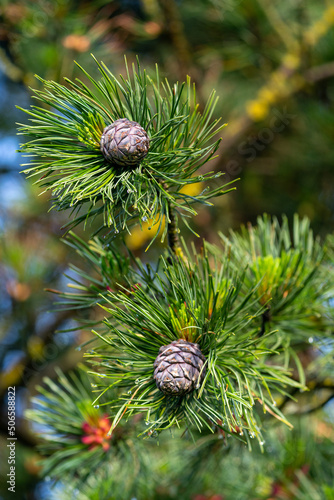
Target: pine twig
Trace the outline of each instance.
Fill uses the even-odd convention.
[[[168,201],[168,215],[167,226],[168,246],[171,250],[173,254],[178,255],[180,252],[181,248],[178,233],[177,219],[175,214],[175,210],[173,209],[169,200]],[[164,190],[168,192],[168,186],[166,182],[162,182],[161,184]]]
[[[173,253],[176,255],[178,254],[180,249],[180,245],[178,233],[177,220],[175,214],[175,212],[172,207],[169,206],[169,211],[168,232],[168,245]]]
[[[183,24],[178,7],[174,0],[160,0],[159,3],[163,13],[165,20],[166,29],[170,35],[171,41],[174,47],[176,58],[178,62],[180,76],[186,75],[192,65],[192,58],[189,43],[185,34]],[[192,74],[194,74],[194,70],[192,67]]]

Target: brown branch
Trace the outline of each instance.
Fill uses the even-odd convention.
[[[304,77],[307,82],[311,83],[315,83],[322,80],[333,77],[334,75],[334,61],[329,63],[324,64],[311,68],[304,73]]]
[[[177,222],[173,208],[172,208],[169,203],[169,211],[168,232],[168,245],[173,253],[177,255],[177,251],[180,246],[178,231]]]
[[[168,199],[168,219],[166,216],[167,229],[168,245],[171,250],[173,254],[177,255],[179,253],[178,250],[180,249],[179,234],[177,223],[177,219],[175,215],[175,212]],[[166,182],[161,182],[161,185],[164,191],[168,192],[168,186]]]
[[[334,383],[329,383],[324,380],[316,382],[310,381],[305,385],[310,391],[314,392],[320,389],[328,389],[333,391],[333,392],[326,400],[321,402],[319,405],[312,408],[304,412],[300,412],[299,414],[305,414],[313,412],[322,407],[329,401],[334,397],[334,387]],[[299,390],[298,388],[293,388],[289,395],[285,396],[281,404],[278,406],[281,411],[291,399]]]
[[[165,19],[166,30],[169,34],[175,50],[175,56],[178,63],[180,78],[183,79],[190,71],[190,67],[194,79],[195,77],[194,73],[195,69],[191,68],[192,64],[192,59],[190,47],[184,31],[183,23],[180,14],[178,6],[176,4],[175,0],[158,0]]]
[[[310,414],[321,409],[322,408],[330,401],[334,398],[334,392],[330,395],[323,401],[318,405],[305,411],[306,412],[302,412],[302,414],[306,414],[304,415]]]

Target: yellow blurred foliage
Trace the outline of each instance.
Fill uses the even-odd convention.
[[[334,6],[329,6],[324,12],[322,17],[317,21],[306,31],[305,35],[305,39],[307,43],[313,45],[324,35],[325,35],[334,23]]]
[[[141,228],[138,224],[132,231],[131,234],[128,234],[125,239],[126,244],[130,250],[134,251],[139,249],[143,247],[147,240],[154,237],[157,233],[159,226],[160,225],[150,218],[147,222],[143,223]],[[164,216],[159,233],[161,235],[165,227],[165,218]]]
[[[25,367],[24,363],[18,362],[11,368],[7,371],[2,373],[1,375],[0,382],[0,389],[5,389],[8,387],[15,386],[19,381],[20,380],[23,373]]]
[[[274,89],[267,87],[269,86],[264,86],[266,87],[263,87],[259,90],[258,95],[261,99],[269,104],[271,104],[275,102],[277,98],[277,94]]]
[[[267,117],[271,105],[280,99],[285,98],[292,92],[297,90],[305,84],[305,79],[300,75],[292,75],[299,68],[301,61],[300,56],[292,51],[288,51],[282,58],[281,67],[272,73],[269,78],[268,83],[263,86],[258,92],[257,98],[246,102],[246,111],[249,117],[255,122],[263,120]],[[321,37],[325,35],[334,24],[334,7],[330,6],[324,13],[322,17],[311,26],[305,33],[305,41],[310,45],[314,45]]]
[[[151,219],[147,220],[149,221],[143,223],[141,227],[138,224],[131,232],[131,234],[128,234],[125,239],[126,244],[130,250],[134,251],[138,250],[143,247],[145,243],[156,235],[159,228],[159,223]],[[203,189],[203,183],[196,183],[192,184],[188,184],[179,191],[190,196],[195,196],[199,194]],[[159,232],[158,237],[162,235],[165,228],[165,218],[164,216]]]
[[[31,358],[34,359],[41,359],[43,356],[44,342],[40,338],[35,335],[32,335],[28,340],[27,347],[27,351]]]
[[[291,53],[287,53],[283,58],[282,62],[285,67],[292,70],[297,69],[300,64],[300,58],[297,54]]]
[[[261,99],[250,100],[246,105],[246,110],[248,114],[253,121],[260,121],[264,119],[268,114],[269,110],[269,106],[267,102],[265,100]]]

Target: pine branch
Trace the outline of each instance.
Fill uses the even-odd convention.
[[[169,211],[168,232],[168,245],[172,252],[176,255],[177,255],[179,248],[180,250],[180,245],[178,231],[177,222],[175,214],[172,208],[170,207],[169,206]]]
[[[92,390],[89,384],[85,370],[81,369],[77,374],[73,373],[67,376],[57,369],[58,379],[54,381],[48,378],[44,378],[44,387],[39,387],[40,397],[32,399],[34,406],[26,412],[27,418],[36,425],[42,426],[39,432],[41,440],[39,449],[43,456],[43,475],[51,474],[57,480],[68,480],[74,485],[83,485],[106,464],[114,463],[115,468],[117,463],[128,464],[127,475],[131,469],[133,460],[132,451],[136,449],[136,445],[132,441],[129,429],[119,427],[110,437],[108,433],[110,423],[107,416],[98,405],[92,405]],[[117,487],[122,484],[121,476],[113,476],[113,481]],[[100,398],[102,403],[104,398]]]
[[[273,331],[259,338],[256,322],[263,312],[261,307],[256,314],[250,312],[254,305],[256,288],[249,291],[246,297],[241,298],[240,294],[243,288],[244,272],[239,275],[229,266],[228,254],[221,264],[216,260],[213,266],[209,263],[214,256],[205,245],[202,256],[184,249],[187,263],[181,258],[167,263],[162,259],[163,278],[157,274],[155,279],[159,284],[160,293],[145,286],[133,289],[131,295],[125,290],[117,292],[110,292],[102,306],[109,317],[105,320],[106,330],[97,334],[104,343],[87,355],[101,380],[101,394],[107,394],[109,387],[119,387],[120,397],[109,402],[114,418],[113,429],[120,420],[144,412],[149,423],[144,433],[160,431],[173,425],[186,422],[189,427],[202,431],[211,423],[223,422],[221,427],[229,433],[237,425],[247,441],[253,434],[262,440],[259,424],[252,409],[256,401],[260,402],[264,411],[268,411],[281,420],[286,421],[275,405],[270,392],[281,391],[291,384],[300,387],[299,383],[291,379],[280,366],[267,365],[265,360],[279,347],[280,339]],[[180,338],[190,342],[197,342],[207,360],[206,375],[203,383],[194,393],[181,397],[168,397],[156,389],[153,377],[153,364],[160,347]]]
[[[101,80],[96,80],[80,67],[92,90],[81,80],[74,82],[67,80],[68,88],[55,82],[42,80],[45,90],[36,90],[34,97],[48,109],[33,105],[30,110],[24,110],[30,117],[30,123],[19,128],[19,133],[25,135],[29,141],[21,146],[21,151],[32,159],[24,171],[29,176],[38,176],[36,183],[52,193],[55,207],[59,210],[71,209],[76,218],[68,223],[69,228],[96,218],[102,221],[100,228],[112,238],[121,230],[129,231],[132,223],[153,220],[155,225],[161,225],[164,217],[168,216],[169,206],[178,212],[182,220],[197,213],[192,206],[195,202],[207,204],[209,199],[232,190],[218,187],[211,191],[205,190],[198,196],[190,197],[180,192],[185,185],[214,180],[221,174],[198,175],[198,169],[215,156],[220,140],[215,138],[225,125],[219,125],[219,120],[211,120],[217,100],[213,91],[210,96],[202,114],[198,110],[195,89],[188,78],[186,83],[171,86],[167,80],[161,83],[158,68],[154,80],[141,70],[139,64],[130,71],[126,63],[127,77],[116,78],[103,63],[96,62],[101,76]],[[150,141],[150,146],[146,157],[137,165],[121,166],[102,154],[100,143],[105,127],[121,118],[134,121],[147,131]],[[161,238],[166,237],[166,227]]]
[[[251,287],[259,283],[257,291],[258,299],[257,307],[261,305],[266,307],[259,333],[265,332],[265,326],[272,328],[278,327],[285,334],[293,333],[292,341],[298,343],[301,339],[309,336],[312,330],[314,334],[329,335],[332,322],[329,315],[328,298],[334,295],[334,275],[326,263],[329,257],[329,250],[328,243],[321,244],[319,238],[314,238],[308,219],[300,219],[296,214],[291,232],[285,216],[281,225],[275,217],[264,216],[258,218],[258,225],[254,227],[249,225],[247,229],[243,226],[240,234],[232,231],[230,238],[220,234],[224,246],[231,254],[232,265],[238,270],[241,261],[248,264],[246,276],[244,294]]]
[[[175,211],[172,207],[170,202],[168,202],[168,221],[167,223],[168,245],[171,251],[176,256],[180,250],[180,245],[179,238],[177,221]],[[168,185],[163,181],[162,186],[165,191],[168,191]]]

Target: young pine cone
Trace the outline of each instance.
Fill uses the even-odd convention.
[[[107,160],[123,166],[136,166],[147,155],[149,147],[149,139],[145,130],[136,122],[123,118],[115,121],[104,129],[100,142],[100,148],[102,153]]]
[[[204,366],[206,359],[200,350],[198,344],[179,339],[166,346],[162,346],[154,363],[154,379],[159,390],[166,394],[180,396],[191,392],[202,383],[206,372],[206,366]]]

